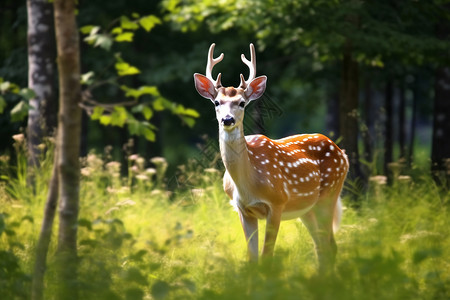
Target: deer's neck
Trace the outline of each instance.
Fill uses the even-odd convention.
[[[224,164],[228,172],[235,182],[243,182],[249,179],[251,167],[247,146],[242,127],[237,127],[230,131],[220,128],[219,133],[219,140],[221,155]]]

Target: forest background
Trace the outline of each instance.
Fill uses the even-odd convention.
[[[225,52],[225,61],[214,70],[222,73],[224,85],[237,85],[240,73],[247,74],[246,66],[238,59],[241,53],[248,54],[248,44],[253,41],[257,50],[257,75],[268,75],[268,86],[265,96],[249,106],[245,123],[246,134],[261,133],[273,138],[299,133],[321,132],[329,136],[350,154],[351,168],[346,188],[349,206],[359,208],[369,195],[380,196],[379,190],[372,187],[385,182],[396,190],[398,181],[418,182],[418,177],[426,173],[434,182],[424,180],[427,186],[437,186],[440,204],[449,202],[445,192],[449,185],[450,145],[445,139],[450,133],[450,88],[449,52],[450,14],[448,1],[231,1],[185,1],[175,0],[153,1],[80,1],[75,6],[80,64],[80,84],[75,107],[80,107],[79,147],[84,185],[95,180],[89,170],[89,157],[100,156],[105,162],[95,171],[102,172],[118,162],[121,184],[104,178],[95,185],[106,190],[122,184],[132,188],[145,178],[153,182],[132,196],[146,197],[145,192],[165,191],[168,203],[179,203],[179,191],[189,191],[193,196],[207,184],[220,190],[219,176],[200,180],[205,171],[222,170],[217,140],[217,125],[211,104],[196,93],[192,78],[194,72],[204,73],[208,46],[215,41],[217,53]],[[8,219],[32,220],[41,225],[42,213],[48,188],[55,144],[58,109],[62,108],[56,50],[54,6],[61,2],[5,0],[0,5],[0,153],[2,157],[2,182],[5,193],[3,205],[19,202],[29,208],[25,215],[14,215],[12,206],[3,210],[1,225]],[[175,286],[160,278],[156,281],[145,278],[153,283],[142,295],[167,296]],[[18,268],[29,274],[35,244],[31,244]],[[11,242],[6,225],[2,225],[3,242],[9,242],[10,261],[21,257]],[[75,219],[79,227],[93,228],[94,218]],[[192,292],[200,283],[182,278],[180,284]],[[13,276],[6,276],[13,279],[3,282],[6,288],[17,284]],[[444,254],[431,251],[424,256],[439,257]],[[130,295],[140,295],[141,288],[129,291]],[[156,246],[151,252],[166,252]],[[112,232],[116,225],[105,222]],[[130,273],[131,279],[139,283],[139,278]],[[136,175],[137,169],[149,172]],[[38,239],[35,231],[29,238]],[[62,288],[61,296],[71,285]],[[75,234],[74,247],[79,247]],[[27,286],[27,280],[17,280]]]

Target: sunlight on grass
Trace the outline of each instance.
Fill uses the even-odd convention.
[[[273,262],[264,261],[257,265],[247,263],[245,239],[236,213],[222,189],[221,172],[210,169],[206,171],[188,165],[180,167],[176,180],[178,186],[169,191],[164,173],[166,166],[162,158],[153,161],[154,165],[132,156],[127,167],[130,175],[125,178],[120,176],[120,165],[91,153],[83,162],[80,218],[79,225],[79,283],[82,299],[342,299],[448,299],[450,283],[450,227],[448,215],[449,193],[438,189],[426,174],[392,185],[372,186],[367,194],[359,196],[362,200],[360,208],[352,208],[350,200],[344,197],[345,208],[341,227],[336,236],[338,254],[335,273],[325,278],[317,276],[315,254],[312,241],[305,227],[297,220],[282,222]],[[44,179],[48,180],[51,156],[43,164],[45,178],[40,179],[35,192],[24,189],[24,175],[16,176],[2,163],[2,174],[11,174],[0,183],[0,293],[8,299],[28,299],[35,245],[41,224],[46,188]],[[50,248],[46,285],[46,298],[51,299],[57,283],[54,270],[55,237]]]

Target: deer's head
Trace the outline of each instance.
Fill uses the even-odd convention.
[[[240,75],[241,81],[238,88],[230,87],[223,87],[221,83],[221,74],[218,74],[216,81],[212,77],[212,69],[217,63],[223,60],[224,55],[223,53],[217,58],[213,58],[215,44],[213,43],[209,48],[207,65],[206,70],[206,76],[196,73],[194,75],[195,86],[199,94],[205,98],[210,99],[216,107],[216,117],[221,127],[228,131],[242,125],[244,114],[244,110],[248,103],[262,96],[265,90],[267,78],[266,76],[260,76],[255,79],[256,71],[256,66],[255,49],[252,43],[250,45],[251,58],[250,61],[246,59],[244,54],[240,55],[242,60],[249,68],[250,72],[248,79],[244,81],[244,75]]]

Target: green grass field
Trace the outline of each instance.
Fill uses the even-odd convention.
[[[91,154],[83,163],[78,236],[79,245],[78,250],[79,258],[78,283],[81,299],[365,299],[450,299],[450,250],[449,193],[439,190],[428,175],[418,175],[389,187],[378,185],[359,197],[361,205],[354,209],[348,197],[343,199],[345,208],[341,227],[336,236],[338,251],[336,270],[332,275],[321,277],[316,272],[316,259],[311,238],[300,221],[286,221],[282,223],[273,260],[254,265],[246,263],[246,245],[238,217],[221,187],[221,172],[211,169],[199,170],[191,166],[182,166],[175,178],[164,178],[165,161],[156,159],[157,169],[144,169],[143,159],[134,157],[129,166],[131,175],[125,179],[119,176],[120,165]],[[0,294],[2,299],[28,299],[35,247],[41,224],[46,193],[46,183],[50,174],[49,158],[43,162],[35,193],[25,184],[23,157],[19,157],[18,168],[11,172],[3,158],[0,192]],[[46,276],[46,299],[51,299],[58,284],[54,258],[56,234],[53,235]],[[178,184],[170,193],[165,186],[169,180]]]

